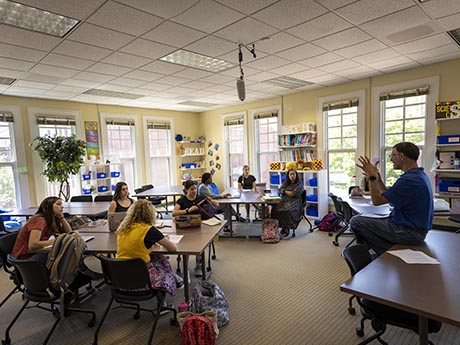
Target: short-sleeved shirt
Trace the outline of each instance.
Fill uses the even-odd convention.
[[[35,254],[33,253],[29,253],[28,246],[31,230],[40,230],[41,232],[40,241],[45,241],[49,239],[50,235],[47,235],[46,230],[47,226],[45,218],[41,215],[35,215],[20,229],[19,233],[12,251],[12,255],[19,259],[26,259]]]
[[[238,179],[238,183],[241,184],[243,190],[244,189],[251,189],[253,188],[253,184],[256,182],[256,178],[252,175],[248,175],[248,176],[246,179],[243,174]]]
[[[182,196],[177,202],[177,203],[180,207],[180,210],[187,210],[185,209],[190,208],[195,205],[196,205],[201,202],[205,198],[201,196],[196,196],[195,200],[191,201],[186,196]],[[200,214],[200,210],[199,209],[190,213],[194,214]]]
[[[150,260],[149,254],[153,245],[164,238],[164,235],[156,228],[148,224],[140,223],[134,223],[129,232],[125,233],[117,234],[117,258],[142,258],[145,262],[149,262]]]
[[[433,196],[430,182],[428,177],[422,168],[415,168],[407,171],[401,175],[394,185],[386,190],[382,194],[394,207],[390,215],[394,224],[401,225],[418,230],[427,230],[431,229],[434,213],[433,200]]]

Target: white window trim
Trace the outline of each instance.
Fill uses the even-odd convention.
[[[223,150],[223,154],[225,158],[223,164],[222,168],[225,173],[224,184],[224,189],[227,189],[231,187],[228,183],[228,179],[226,175],[229,169],[228,154],[227,145],[225,135],[225,120],[229,118],[242,117],[244,122],[243,131],[243,145],[246,149],[243,153],[245,161],[248,162],[248,133],[247,112],[245,111],[236,112],[221,115],[221,122],[222,132],[224,136],[225,140],[225,144]]]
[[[318,159],[322,159],[325,162],[324,167],[328,166],[327,156],[325,153],[326,142],[325,141],[327,130],[324,125],[325,121],[325,116],[323,112],[323,103],[330,103],[336,101],[341,101],[345,99],[351,99],[358,98],[358,108],[357,131],[358,135],[357,140],[357,157],[361,156],[365,154],[365,135],[361,135],[365,132],[366,127],[365,124],[365,113],[366,105],[365,90],[363,89],[348,93],[318,98],[317,109],[317,114],[316,118],[317,122],[317,129],[322,129],[321,131],[317,130],[317,149]],[[362,175],[358,168],[356,179],[359,181]]]
[[[29,124],[31,140],[39,136],[39,132],[36,117],[37,114],[62,115],[72,116],[75,118],[76,128],[76,137],[85,139],[83,126],[80,112],[75,110],[53,109],[28,107]],[[36,199],[34,202],[37,206],[47,195],[46,194],[45,179],[42,174],[41,165],[42,163],[37,153],[32,148],[32,159],[34,174],[34,178],[36,193]]]
[[[134,121],[134,128],[136,136],[135,140],[135,144],[136,148],[135,157],[143,157],[141,147],[146,143],[141,143],[142,134],[140,124],[139,115],[133,114],[115,114],[103,112],[100,112],[100,124],[102,144],[102,153],[101,157],[108,153],[108,140],[106,119],[121,119],[130,120]],[[135,175],[135,183],[141,185],[143,180],[142,176],[142,171],[144,171],[144,161],[140,159],[136,159],[136,165],[134,173]],[[134,188],[132,185],[130,188]]]
[[[174,126],[174,119],[170,117],[147,116],[145,114],[142,121],[143,125],[143,129],[145,141],[145,162],[149,162],[149,164],[146,164],[146,175],[147,181],[150,176],[154,175],[152,171],[150,161],[149,138],[147,124],[150,121],[169,122],[171,135],[170,142],[171,148],[170,146],[171,158],[170,162],[171,178],[171,184],[174,185],[177,180],[177,164],[174,139],[171,133],[175,133]]]
[[[383,134],[383,128],[381,124],[383,121],[383,114],[380,113],[380,94],[408,89],[412,89],[420,86],[429,85],[429,92],[427,96],[427,101],[426,105],[427,109],[427,117],[425,133],[425,139],[426,137],[424,152],[424,167],[425,171],[431,178],[433,184],[433,173],[430,171],[434,161],[435,147],[435,105],[438,100],[439,94],[439,76],[433,76],[404,82],[376,87],[372,87],[372,130],[371,153],[372,157],[380,157]]]
[[[258,113],[272,111],[277,111],[278,135],[280,131],[282,123],[283,123],[282,118],[283,117],[282,110],[282,104],[277,104],[279,105],[274,105],[266,107],[253,109],[250,111],[252,131],[251,141],[251,145],[252,149],[250,154],[251,164],[248,164],[256,177],[259,181],[261,174],[260,168],[256,162],[256,156],[257,158],[256,149],[256,132],[254,122],[255,124],[255,115]],[[268,166],[267,169],[268,171]]]
[[[1,105],[0,106],[1,111],[12,112],[14,119],[13,130],[14,134],[17,166],[13,170],[13,174],[19,178],[15,179],[15,189],[17,193],[18,208],[25,208],[30,206],[30,192],[28,179],[29,173],[27,166],[25,151],[23,127],[22,126],[22,120],[21,111],[19,106]]]

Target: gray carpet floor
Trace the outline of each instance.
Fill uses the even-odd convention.
[[[284,240],[277,244],[264,244],[256,239],[238,238],[233,239],[221,238],[216,242],[217,258],[212,264],[213,271],[211,279],[221,287],[230,303],[230,324],[221,328],[217,343],[221,345],[281,345],[285,344],[348,345],[357,344],[361,339],[356,335],[354,330],[360,320],[359,311],[353,316],[347,313],[348,295],[339,291],[339,285],[350,276],[349,271],[339,253],[350,238],[342,238],[338,247],[333,246],[327,233],[317,231],[310,233],[302,222],[295,238]],[[110,312],[100,334],[99,344],[146,344],[152,317],[144,312],[139,320],[133,320],[131,311],[120,309]],[[26,310],[11,332],[12,344],[41,344],[53,320],[52,315],[38,309]],[[91,344],[94,329],[87,328],[88,317],[75,314],[60,323],[51,339],[49,344]],[[165,345],[179,345],[181,342],[177,326],[169,326],[169,315],[161,316],[153,343]],[[410,345],[418,343],[417,335],[410,331],[389,327],[383,338],[390,344]],[[445,324],[440,332],[429,337],[437,345],[460,344],[460,329]],[[6,327],[21,304],[21,296],[17,294],[0,309],[0,330],[2,338]],[[96,310],[99,318],[108,301],[109,289],[103,286],[99,292],[84,302],[82,307]],[[246,235],[260,233],[260,223],[236,224],[237,233]],[[13,286],[2,270],[0,277],[0,298],[4,297]],[[176,304],[183,300],[183,292],[179,290],[176,296],[167,300]],[[368,325],[366,335],[372,331]],[[192,277],[192,286],[197,280]],[[172,263],[175,257],[171,256]]]

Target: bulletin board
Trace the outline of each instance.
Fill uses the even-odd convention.
[[[87,159],[90,160],[93,156],[97,159],[101,158],[100,157],[99,136],[98,125],[96,121],[85,121],[85,131],[86,139],[87,155]]]

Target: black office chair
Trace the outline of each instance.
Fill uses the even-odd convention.
[[[292,237],[296,236],[295,232],[303,218],[304,219],[308,222],[308,223],[310,227],[310,232],[313,232],[313,227],[310,221],[306,215],[306,209],[307,205],[306,196],[306,190],[303,190],[301,197],[302,203],[301,212],[298,214],[294,216],[296,222],[296,226],[292,229]]]
[[[350,230],[349,222],[352,217],[358,214],[358,212],[351,208],[351,207],[348,203],[348,202],[341,200],[340,203],[341,203],[342,221],[342,227],[336,234],[334,239],[332,243],[336,246],[340,245],[338,240],[341,235],[347,235],[354,236],[354,235]],[[354,237],[346,246],[346,247],[350,246],[354,241],[355,239]]]
[[[376,339],[382,344],[387,344],[381,337],[386,330],[386,326],[390,325],[411,330],[418,333],[418,316],[414,314],[388,306],[363,298],[352,296],[349,300],[349,305],[348,310],[350,314],[355,314],[351,299],[355,298],[360,306],[362,317],[360,324],[356,329],[357,336],[364,337],[364,321],[371,320],[372,327],[376,333],[364,340],[359,345],[363,345],[368,344]],[[346,262],[350,270],[352,277],[370,263],[372,259],[366,246],[359,244],[345,248],[341,253]],[[428,318],[428,333],[436,333],[441,329],[442,323]],[[434,345],[430,340],[429,344]]]
[[[109,194],[105,195],[96,195],[94,199],[94,202],[111,202],[113,199],[113,195]]]
[[[19,232],[8,234],[0,237],[0,256],[1,262],[3,269],[7,274],[10,280],[12,280],[15,286],[10,292],[3,300],[0,304],[0,308],[15,292],[23,292],[23,287],[21,278],[19,272],[8,262],[7,257],[10,253],[11,255],[18,233]]]
[[[80,196],[75,196],[71,197],[70,202],[92,202],[93,200],[92,195],[78,195]]]
[[[145,262],[141,258],[125,259],[118,259],[108,258],[102,255],[98,255],[99,260],[100,259],[105,281],[111,288],[111,297],[98,326],[94,334],[93,345],[97,345],[99,332],[106,317],[114,301],[120,304],[120,308],[134,309],[136,311],[133,318],[138,320],[140,316],[140,311],[146,311],[152,313],[153,317],[153,321],[148,341],[148,344],[151,344],[159,317],[161,311],[168,310],[174,313],[173,317],[170,321],[173,326],[176,322],[176,309],[169,307],[163,307],[166,292],[162,290],[152,288],[149,273]],[[141,308],[138,302],[147,301],[156,298],[156,307],[149,309]]]
[[[88,324],[89,328],[95,325],[96,317],[95,312],[93,311],[69,307],[70,302],[73,298],[72,283],[68,290],[63,291],[63,304],[61,304],[61,292],[55,289],[51,286],[49,272],[44,264],[35,260],[18,260],[11,255],[8,255],[8,262],[16,268],[20,273],[24,286],[24,296],[25,302],[11,322],[5,332],[5,338],[1,343],[7,345],[11,344],[11,340],[9,334],[12,327],[23,312],[28,306],[30,302],[34,302],[38,303],[34,307],[52,312],[56,319],[43,344],[47,344],[54,331],[61,319],[61,314],[68,316],[73,312],[77,312],[91,314],[92,317]],[[41,305],[44,303],[50,304],[50,308],[46,308]]]
[[[164,208],[166,214],[170,213],[169,212],[167,205],[167,197],[165,196],[151,196],[147,198],[147,199],[151,201],[154,206],[158,206],[158,205]],[[144,185],[141,187],[142,191],[146,191],[147,190],[152,189],[155,187],[151,184],[147,184],[149,185]],[[157,212],[161,219],[163,217],[161,212]]]
[[[342,224],[344,217],[342,206],[342,199],[332,193],[327,194],[331,199],[333,202],[335,210],[336,216],[337,216],[335,221],[334,222],[331,227],[332,229],[336,228],[335,225],[340,225],[340,229],[342,228]],[[328,234],[329,236],[333,236],[333,232],[329,230]]]

